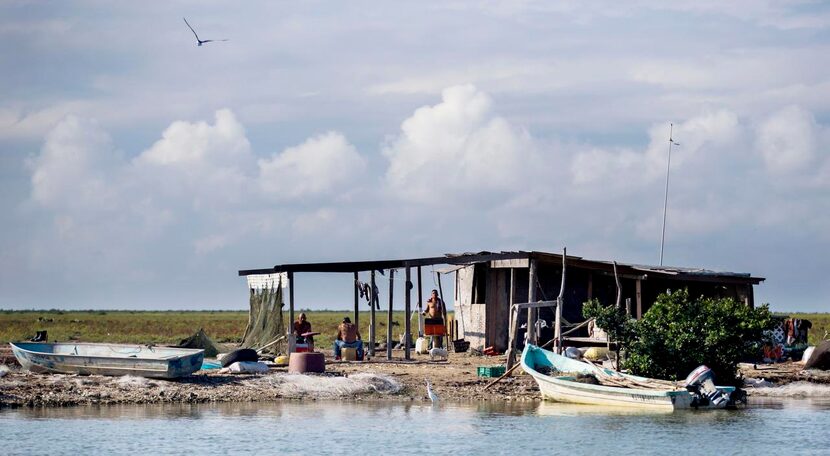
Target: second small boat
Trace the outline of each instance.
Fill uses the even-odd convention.
[[[671,410],[695,408],[724,408],[734,405],[733,394],[736,388],[725,386],[716,386],[712,383],[710,371],[704,366],[695,370],[684,383],[680,383],[629,375],[563,356],[528,343],[522,352],[521,367],[536,380],[544,399],[560,402],[595,405],[632,407]]]

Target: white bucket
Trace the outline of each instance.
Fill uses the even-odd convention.
[[[429,349],[429,342],[424,337],[420,337],[416,340],[415,347],[415,352],[418,354],[424,354],[428,353]]]

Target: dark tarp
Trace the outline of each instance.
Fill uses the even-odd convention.
[[[201,327],[194,335],[182,340],[178,346],[180,348],[187,348],[204,349],[206,358],[215,358],[220,351],[216,343],[209,338]]]

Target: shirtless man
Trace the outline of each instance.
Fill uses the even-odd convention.
[[[341,350],[343,347],[356,348],[357,360],[363,360],[363,345],[359,331],[356,325],[352,324],[349,317],[344,317],[343,321],[338,327],[338,331],[335,338],[334,345],[334,351],[335,359],[341,359]]]
[[[425,315],[427,319],[433,320],[431,324],[444,324],[443,317],[444,304],[438,295],[438,291],[433,289],[431,295],[426,304],[426,309],[423,314]],[[443,336],[431,336],[431,344],[432,348],[439,348],[443,347]]]

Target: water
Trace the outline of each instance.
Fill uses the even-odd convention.
[[[0,454],[92,455],[103,454],[365,454],[537,454],[714,454],[759,455],[774,452],[784,454],[830,454],[830,398],[794,399],[753,399],[749,408],[737,411],[707,411],[666,414],[547,403],[496,404],[492,403],[427,405],[377,402],[299,401],[268,403],[84,407],[0,410],[5,444]]]

